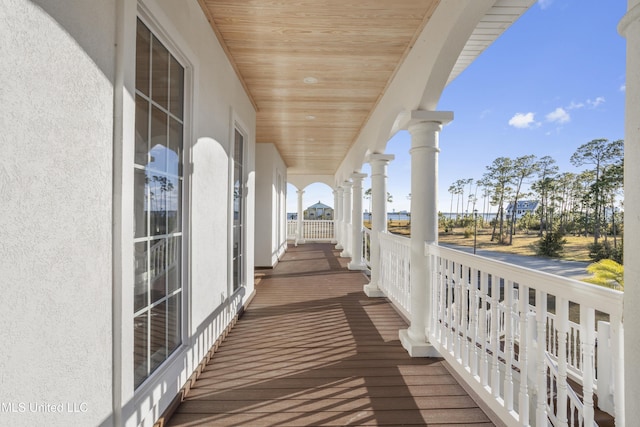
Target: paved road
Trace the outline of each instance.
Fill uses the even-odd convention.
[[[487,250],[477,250],[476,254],[484,257],[522,266],[528,268],[574,279],[581,279],[590,276],[586,269],[588,262],[569,261],[537,256],[530,256],[511,254]],[[440,245],[467,252],[472,252],[474,248],[470,247],[440,243]]]

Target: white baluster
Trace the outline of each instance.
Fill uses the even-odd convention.
[[[546,340],[547,340],[546,331],[547,297],[546,292],[536,290],[536,308],[537,340],[536,369],[537,372],[536,381],[537,392],[536,413],[536,427],[547,427],[546,403],[547,389],[545,358]]]
[[[513,355],[514,354],[513,321],[512,315],[513,309],[513,282],[510,280],[506,280],[505,293],[505,367],[504,394],[505,406],[508,411],[513,411]]]
[[[525,426],[529,426],[529,405],[528,382],[529,368],[528,363],[529,341],[528,335],[529,329],[529,305],[528,301],[529,297],[529,288],[520,284],[519,289],[518,309],[519,313],[519,328],[520,332],[518,354],[518,358],[520,369],[519,411],[519,415],[520,425]]]
[[[569,317],[568,304],[567,299],[556,297],[556,321],[558,329],[557,343],[558,365],[558,378],[557,401],[557,418],[559,426],[564,427],[568,425],[567,414],[567,338]]]
[[[454,298],[456,283],[457,279],[455,273],[456,269],[456,265],[453,261],[449,261],[449,279],[447,296],[448,304],[447,302],[448,314],[447,319],[448,327],[447,348],[455,353],[454,334],[453,336],[454,331],[453,324],[455,318],[454,313],[455,305]]]
[[[616,426],[625,426],[624,403],[625,399],[624,386],[624,361],[623,324],[620,316],[610,316],[611,332],[612,361],[613,365],[613,384],[614,408],[615,422]]]
[[[489,365],[487,347],[488,336],[487,319],[488,282],[488,273],[482,271],[480,281],[480,315],[479,324],[481,349],[480,372],[481,382],[482,386],[486,388],[489,383]]]
[[[593,425],[594,415],[593,389],[594,383],[594,358],[595,336],[595,312],[593,308],[581,306],[580,308],[581,338],[584,340],[581,342],[583,365],[583,383],[584,423],[589,426]]]
[[[500,345],[499,338],[500,316],[498,308],[499,298],[500,278],[492,274],[491,279],[491,332],[491,348],[492,354],[491,373],[492,377],[491,384],[492,393],[494,398],[498,398],[500,395],[500,384],[499,359]]]
[[[471,270],[471,274],[469,286],[469,296],[470,320],[469,331],[471,335],[468,346],[471,346],[468,351],[471,358],[470,365],[471,375],[475,377],[478,375],[478,337],[479,329],[477,325],[479,305],[478,300],[478,291],[479,287],[478,278],[478,270],[474,268]],[[467,338],[465,335],[465,342],[467,342]]]
[[[469,319],[469,300],[471,291],[470,286],[470,282],[471,268],[464,266],[463,281],[461,290],[462,294],[460,312],[461,310],[460,321],[462,337],[461,336],[462,344],[461,348],[462,354],[462,363],[465,368],[469,367],[469,343],[468,339]]]

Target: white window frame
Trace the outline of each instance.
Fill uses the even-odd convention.
[[[137,19],[141,20],[184,69],[183,128],[182,184],[181,221],[182,238],[181,243],[181,294],[181,344],[136,388],[134,382],[133,346],[135,342],[133,335],[133,276],[124,280],[125,284],[131,284],[123,288],[123,298],[131,299],[131,303],[126,303],[124,307],[131,307],[131,311],[122,314],[129,317],[128,321],[123,323],[123,327],[129,324],[132,335],[130,342],[132,347],[123,349],[131,354],[130,365],[122,367],[131,371],[126,377],[131,384],[122,384],[126,387],[131,387],[135,395],[143,395],[148,394],[158,381],[189,346],[190,314],[189,309],[190,291],[191,287],[189,271],[190,259],[189,251],[191,222],[190,199],[192,154],[194,81],[194,65],[172,36],[164,28],[165,26],[145,4],[138,2],[137,7],[137,12],[134,22],[133,40],[135,41],[137,24]],[[130,144],[125,148],[131,152],[125,159],[124,168],[133,168],[134,162],[135,138],[131,135]],[[130,203],[130,217],[134,217],[133,203]],[[134,240],[132,233],[128,244],[133,248]],[[135,62],[133,68],[133,84],[135,81]],[[125,187],[131,183],[125,182]]]
[[[227,287],[229,296],[247,287],[248,274],[247,273],[247,216],[248,176],[249,142],[249,134],[248,129],[232,109],[230,127],[228,165],[229,163],[228,210],[228,283]],[[243,196],[241,213],[242,217],[242,249],[241,282],[236,290],[234,289],[233,258],[234,230],[234,193],[234,171],[235,135],[236,131],[242,136],[243,140],[242,178]]]

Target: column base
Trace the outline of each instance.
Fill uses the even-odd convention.
[[[358,262],[350,261],[347,266],[348,270],[352,270],[357,271],[367,270],[367,266],[362,262]]]
[[[351,255],[346,249],[341,252],[340,257],[345,258],[350,258],[351,256]]]
[[[365,285],[363,286],[363,290],[367,297],[374,298],[379,298],[386,297],[386,296],[382,290],[375,284],[370,283],[370,284]]]
[[[408,352],[411,357],[442,357],[439,353],[433,346],[433,345],[427,342],[417,341],[410,337],[408,329],[404,329],[399,331],[399,338],[403,347]]]

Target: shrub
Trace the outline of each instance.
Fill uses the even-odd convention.
[[[623,263],[623,245],[621,244],[617,247],[613,247],[609,241],[606,241],[602,243],[594,243],[588,246],[589,252],[589,257],[595,262],[605,259],[611,259],[621,264]]]
[[[537,252],[539,255],[551,257],[559,257],[564,248],[564,246],[567,242],[563,235],[560,231],[556,230],[544,234],[538,242],[537,246]]]

